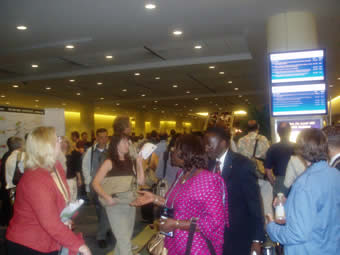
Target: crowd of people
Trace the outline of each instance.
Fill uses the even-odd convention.
[[[337,254],[340,249],[340,196],[340,126],[329,126],[322,130],[310,128],[302,131],[294,144],[289,140],[291,128],[288,122],[279,122],[277,130],[281,141],[271,145],[267,138],[259,133],[259,124],[254,120],[248,120],[248,133],[237,141],[233,139],[228,128],[221,126],[210,126],[204,133],[178,134],[173,130],[170,135],[154,131],[144,137],[132,134],[129,117],[117,117],[113,124],[114,135],[110,138],[107,129],[101,128],[96,131],[95,138],[89,141],[86,133],[73,132],[70,141],[65,137],[57,137],[53,127],[38,127],[28,134],[25,141],[17,137],[8,138],[8,151],[1,160],[1,188],[4,222],[8,226],[6,235],[8,254],[57,254],[63,246],[68,248],[70,254],[92,254],[81,235],[72,232],[72,221],[62,222],[59,214],[70,202],[82,198],[94,204],[98,220],[97,243],[100,248],[107,248],[106,236],[111,231],[117,240],[114,253],[120,255],[132,255],[134,247],[131,242],[136,217],[136,207],[141,207],[143,218],[150,223],[160,216],[159,229],[165,235],[164,246],[168,254],[211,254],[238,255],[261,254],[263,243],[269,240],[282,244],[286,255],[299,254]],[[273,215],[278,202],[276,196],[280,193],[284,194],[286,220],[277,220]],[[139,152],[145,143],[152,143],[158,147],[148,158],[143,158]],[[110,181],[121,191],[112,194],[103,186]]]

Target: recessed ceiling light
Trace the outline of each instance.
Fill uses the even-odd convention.
[[[78,92],[78,93],[75,94],[78,96],[80,96],[82,94]]]
[[[138,73],[134,73],[135,76],[140,76],[141,74],[137,72]]]
[[[47,87],[44,89],[49,90],[51,89],[51,87]]]
[[[34,106],[38,108],[39,106],[40,105],[36,105]]]
[[[340,80],[340,77],[338,77],[337,80]]]
[[[219,110],[222,110],[222,108],[219,108]]]
[[[98,84],[99,86],[103,84],[102,82],[97,82],[97,86]]]
[[[224,72],[222,71],[218,73],[221,75],[224,75]]]
[[[242,98],[242,95],[237,96],[240,98]]]
[[[228,81],[228,84],[232,84],[233,83],[230,79],[230,81]]]
[[[156,80],[159,80],[161,78],[159,77],[155,77]]]
[[[178,103],[176,103],[175,106],[178,106]]]
[[[65,48],[68,49],[74,49],[74,45],[66,45]]]
[[[104,97],[101,97],[100,100],[104,100]]]
[[[198,98],[194,98],[195,101],[196,99],[196,101],[200,99]]]
[[[0,97],[3,98],[7,97],[5,95],[1,95]]]
[[[155,99],[154,103],[158,103],[157,99],[156,101]]]
[[[175,88],[178,88],[178,85],[175,84],[171,87]]]
[[[143,94],[140,96],[144,97],[147,95]]]
[[[334,85],[330,85],[328,86],[332,88],[333,86]]]
[[[31,64],[32,68],[38,68],[40,66],[36,64],[32,64],[32,66]]]
[[[70,79],[69,82],[75,82],[75,80],[74,79]]]
[[[190,112],[192,112],[192,109],[189,109]]]
[[[195,45],[194,48],[197,49],[201,49],[203,47],[200,45]]]
[[[63,106],[66,106],[66,103],[62,103]]]
[[[209,66],[209,69],[215,69],[215,66]]]
[[[240,89],[236,87],[236,88],[233,89],[236,90],[236,91]]]
[[[116,103],[117,106],[121,105],[119,104],[121,103]]]
[[[149,3],[145,5],[145,8],[151,10],[155,9],[156,7],[156,5],[151,3]]]
[[[153,110],[157,110],[156,106],[155,108],[154,106]]]
[[[18,30],[25,30],[28,28],[26,26],[20,25],[16,27]]]
[[[11,86],[14,88],[18,88],[20,86],[15,84]]]
[[[108,59],[113,59],[113,56],[111,55],[106,55],[105,58]]]
[[[175,36],[178,36],[183,34],[184,33],[180,30],[174,30],[173,33]]]
[[[164,114],[166,112],[163,110],[160,112]]]
[[[191,93],[188,89],[188,91],[186,91],[186,94],[190,94]]]
[[[127,92],[127,89],[122,89],[122,92]]]

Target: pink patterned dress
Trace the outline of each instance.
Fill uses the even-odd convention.
[[[203,233],[195,232],[191,252],[194,255],[206,255],[210,254],[206,243],[202,234],[211,241],[213,245],[217,255],[221,255],[223,251],[224,235],[225,224],[228,224],[228,216],[227,193],[225,184],[223,179],[220,175],[212,173],[206,170],[202,170],[199,174],[188,179],[184,184],[178,183],[170,194],[166,205],[171,208],[172,203],[174,210],[174,218],[177,220],[189,220],[193,217],[199,218],[198,223],[199,229]],[[166,237],[165,242],[165,246],[168,250],[168,255],[180,255],[185,253],[189,231],[175,229],[174,234],[174,238]]]

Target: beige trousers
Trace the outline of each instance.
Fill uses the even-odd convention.
[[[71,179],[67,179],[67,183],[69,187],[70,193],[70,197],[71,201],[73,201],[77,200],[78,187],[77,186],[77,178],[75,177]]]

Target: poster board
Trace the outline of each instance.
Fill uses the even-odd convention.
[[[14,107],[0,106],[0,158],[7,151],[7,147],[6,143],[8,138],[12,136],[16,136],[20,137],[24,139],[25,135],[31,131],[37,126],[41,126],[43,122],[44,110]]]
[[[51,126],[55,127],[57,136],[65,136],[65,118],[64,109],[58,108],[46,108],[43,120],[43,125],[47,126]]]

